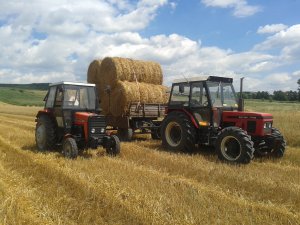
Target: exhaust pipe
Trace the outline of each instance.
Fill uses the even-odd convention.
[[[243,91],[243,81],[244,77],[243,76],[240,80],[240,92],[238,104],[238,111],[244,111],[244,106]]]

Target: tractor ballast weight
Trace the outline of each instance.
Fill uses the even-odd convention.
[[[68,158],[76,158],[79,152],[89,148],[96,149],[99,145],[105,148],[107,153],[114,156],[120,152],[120,145],[118,137],[114,135],[108,135],[106,132],[106,117],[99,114],[98,99],[96,93],[96,88],[94,84],[90,84],[66,82],[61,82],[59,83],[50,84],[48,92],[44,100],[45,102],[45,107],[37,113],[36,120],[36,126],[35,139],[38,150],[42,151],[49,150],[61,145],[63,154]]]
[[[220,159],[230,162],[237,163],[249,163],[254,155],[271,155],[277,157],[282,157],[284,153],[286,143],[281,133],[275,128],[273,128],[273,116],[267,113],[249,112],[245,112],[242,96],[243,77],[241,80],[240,96],[238,101],[232,84],[234,79],[230,78],[213,76],[203,76],[192,78],[175,80],[172,86],[170,97],[166,112],[166,116],[162,122],[161,127],[161,132],[162,144],[171,150],[179,150],[192,151],[196,144],[214,146]]]

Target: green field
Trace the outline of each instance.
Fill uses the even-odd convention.
[[[6,103],[14,105],[25,106],[43,106],[44,104],[43,100],[46,94],[46,90],[36,90],[23,88],[11,87],[0,87],[0,101]]]

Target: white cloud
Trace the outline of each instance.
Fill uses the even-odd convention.
[[[172,10],[174,11],[177,7],[178,4],[175,2],[170,2],[169,4]]]
[[[236,17],[246,17],[251,16],[261,11],[263,9],[259,6],[255,5],[249,5],[247,1],[245,0],[202,0],[202,3],[207,6],[210,7],[230,8],[233,8],[233,15]]]
[[[287,28],[289,26],[287,26],[283,24],[272,24],[270,25],[260,26],[257,31],[257,33],[262,34],[270,34],[279,32]]]
[[[300,70],[296,71],[295,70],[292,74],[292,76],[297,77],[299,77],[300,79]]]
[[[95,58],[102,58],[106,56],[117,56],[156,61],[162,64],[166,84],[170,84],[173,79],[177,77],[207,74],[233,77],[237,79],[241,76],[247,76],[245,90],[274,90],[284,88],[297,88],[295,80],[300,69],[296,62],[292,73],[283,72],[278,75],[275,70],[285,71],[283,67],[299,60],[300,56],[299,46],[300,34],[300,25],[295,25],[270,36],[250,50],[245,52],[235,52],[230,49],[223,49],[216,46],[207,46],[199,40],[192,40],[184,36],[177,34],[166,35],[162,34],[148,37],[144,37],[138,32],[147,26],[155,16],[159,7],[166,5],[170,6],[166,0],[147,0],[140,1],[135,4],[128,0],[109,0],[105,1],[89,0],[84,3],[77,2],[69,6],[67,0],[53,0],[48,4],[42,4],[36,0],[30,5],[14,0],[5,3],[1,1],[0,20],[7,21],[0,26],[0,82],[10,83],[51,82],[64,80],[75,81],[85,81],[88,64]],[[237,7],[239,0],[229,1],[212,1],[220,7]]]
[[[255,49],[260,50],[266,50],[276,48],[280,48],[293,45],[296,44],[298,44],[300,39],[300,24],[296,24],[284,30],[282,30],[271,36],[261,43],[257,44],[255,47]]]

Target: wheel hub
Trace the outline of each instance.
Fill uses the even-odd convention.
[[[180,143],[182,138],[182,131],[180,126],[177,122],[173,121],[168,124],[166,128],[166,139],[169,145],[173,147],[177,147]]]
[[[223,155],[226,159],[230,161],[234,161],[237,160],[240,156],[242,152],[242,148],[240,143],[236,137],[232,136],[226,136],[228,137],[224,137],[221,143],[221,151]]]

